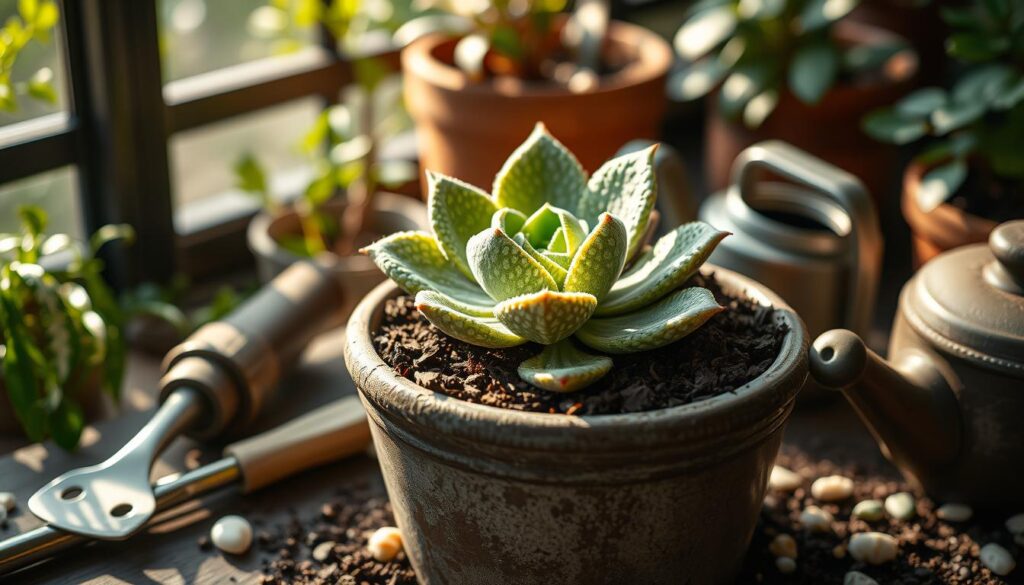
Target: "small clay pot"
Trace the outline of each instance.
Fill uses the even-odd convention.
[[[915,269],[942,252],[969,244],[987,242],[991,232],[997,226],[997,222],[969,213],[951,204],[944,203],[928,213],[924,211],[917,205],[917,194],[924,174],[930,169],[921,163],[911,163],[905,171],[901,204],[903,215],[911,229],[913,262]]]
[[[279,239],[284,235],[301,233],[300,220],[295,210],[288,209],[273,216],[267,213],[261,213],[252,220],[247,231],[248,244],[257,261],[257,271],[261,282],[266,283],[292,264],[303,258],[279,245]],[[344,257],[331,254],[323,254],[315,260],[335,272],[341,282],[344,296],[343,307],[338,314],[339,324],[343,324],[362,297],[385,279],[384,275],[367,256],[360,254]],[[388,193],[378,193],[374,199],[374,209],[367,228],[372,233],[384,236],[400,231],[429,229],[426,207],[421,201],[405,196]],[[345,206],[342,200],[327,202],[324,208],[325,212],[341,217]]]
[[[402,377],[382,361],[372,345],[372,335],[381,322],[385,301],[400,293],[393,283],[381,284],[358,305],[348,324],[345,359],[366,408],[377,454],[406,551],[422,585],[494,583],[538,584],[579,583],[730,583],[737,573],[754,528],[786,421],[807,374],[807,333],[799,317],[777,296],[758,283],[722,268],[708,267],[725,291],[777,307],[777,319],[788,327],[778,358],[765,373],[731,393],[686,405],[642,413],[584,416],[522,412],[462,401],[427,390]]]
[[[416,123],[421,168],[457,177],[489,191],[495,175],[508,155],[528,136],[537,122],[542,122],[578,157],[584,168],[592,172],[628,141],[639,138],[655,139],[666,105],[665,82],[674,58],[669,44],[653,32],[631,24],[613,22],[609,28],[607,53],[627,64],[616,72],[601,77],[598,89],[578,95],[553,82],[530,82],[511,77],[500,77],[477,84],[451,63],[456,40],[445,35],[432,35],[420,39],[404,48],[402,56],[407,108]]]
[[[786,90],[781,92],[777,107],[758,129],[750,130],[739,121],[728,120],[720,113],[718,92],[710,95],[706,121],[705,159],[707,167],[709,191],[714,192],[725,188],[729,183],[732,163],[742,150],[755,143],[768,139],[778,139],[789,143],[855,175],[864,183],[876,201],[882,200],[895,172],[895,150],[872,139],[861,130],[861,119],[872,110],[890,104],[909,90],[917,69],[917,56],[909,49],[890,60],[890,65],[874,79],[865,78],[831,88],[817,105],[811,106],[803,103]],[[842,21],[833,29],[837,40],[846,45],[866,45],[877,44],[899,38],[885,30],[861,23]]]

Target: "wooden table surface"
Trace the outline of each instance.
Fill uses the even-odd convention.
[[[197,541],[220,515],[239,513],[265,525],[284,522],[292,512],[311,517],[339,486],[366,484],[382,486],[375,460],[367,454],[291,478],[243,498],[231,493],[219,493],[182,507],[126,542],[99,543],[66,553],[57,560],[7,578],[10,583],[161,584],[256,583],[266,554],[256,548],[238,558],[200,549]],[[37,488],[65,470],[101,461],[122,446],[148,419],[159,369],[157,360],[135,357],[128,381],[125,412],[119,417],[98,423],[87,431],[81,450],[71,455],[48,443],[23,447],[0,459],[0,491],[12,491],[18,495],[19,508],[12,514],[7,530],[0,533],[5,538],[37,526],[40,522],[23,505]],[[299,368],[285,380],[291,400],[274,406],[253,432],[271,428],[297,415],[356,391],[344,368],[342,357],[343,330],[323,335],[312,344]],[[787,429],[786,442],[812,452],[823,443],[840,444],[854,457],[880,458],[872,440],[842,400],[822,407],[797,410]],[[180,438],[161,457],[155,467],[154,478],[216,459],[222,446],[202,446]]]

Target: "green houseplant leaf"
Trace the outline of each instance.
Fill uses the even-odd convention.
[[[433,233],[445,254],[467,278],[473,278],[467,259],[466,245],[470,238],[491,225],[492,217],[498,210],[488,195],[477,188],[458,180],[428,171],[427,175],[429,190],[428,200],[429,218]]]
[[[486,293],[496,301],[502,301],[525,293],[561,289],[550,274],[539,263],[501,230],[488,228],[470,239],[467,248],[471,268],[477,281]]]
[[[594,296],[586,293],[570,292],[557,292],[546,290],[540,292],[513,297],[498,304],[494,310],[495,317],[513,332],[536,343],[551,344],[566,338],[574,333],[593,314],[598,302]]]
[[[585,387],[604,376],[613,366],[612,360],[605,356],[597,356],[581,351],[569,339],[548,346],[538,355],[523,362],[518,369],[520,377],[538,387],[555,392],[573,392]]]
[[[430,322],[450,336],[472,344],[490,348],[512,347],[526,342],[526,339],[515,334],[497,319],[492,316],[481,316],[475,313],[475,308],[434,291],[424,290],[416,294],[415,306]]]
[[[543,124],[538,124],[526,142],[511,155],[497,175],[494,183],[493,194],[497,207],[510,207],[530,216],[545,203],[566,209],[573,209],[578,198],[584,188],[586,179],[584,170],[576,158],[559,142],[547,132]]]
[[[831,43],[824,41],[817,41],[806,44],[798,49],[789,68],[789,86],[795,96],[807,104],[817,104],[824,97],[825,93],[833,84],[838,75],[839,67],[839,56]]]

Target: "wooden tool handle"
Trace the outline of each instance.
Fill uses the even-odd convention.
[[[357,396],[349,396],[260,435],[234,443],[225,449],[225,455],[231,455],[238,461],[243,480],[243,494],[268,485],[299,472],[364,451],[372,442],[365,412]]]
[[[254,419],[276,388],[281,374],[295,364],[304,347],[332,321],[332,314],[342,307],[341,285],[329,271],[310,262],[302,261],[288,268],[223,320],[204,325],[165,357],[165,375],[161,382],[161,401],[177,388],[187,386],[199,390],[207,399],[210,414],[205,421],[188,432],[193,437],[207,439],[224,434],[235,434]]]

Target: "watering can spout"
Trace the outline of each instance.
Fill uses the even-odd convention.
[[[917,477],[928,477],[954,460],[961,449],[962,425],[957,396],[932,357],[918,350],[907,350],[900,353],[891,364],[866,347],[859,336],[848,330],[836,329],[824,333],[816,339],[810,351],[810,371],[819,384],[827,388],[840,389],[879,442],[891,460]]]

